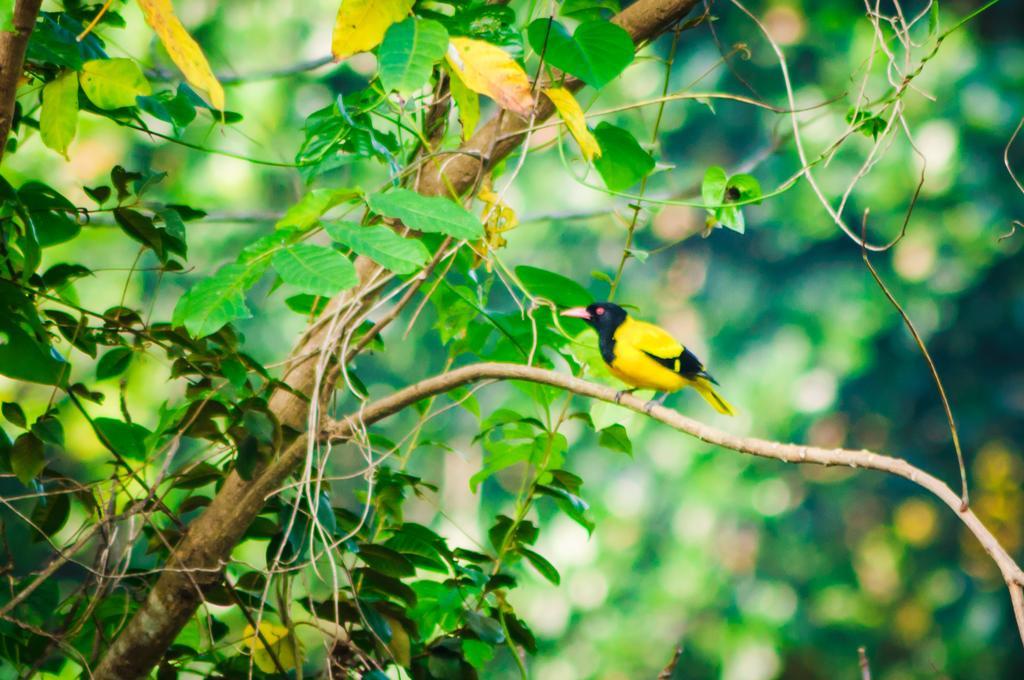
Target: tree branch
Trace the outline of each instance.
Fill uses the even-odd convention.
[[[19,80],[22,76],[27,45],[41,5],[41,0],[18,0],[13,10],[13,20],[14,32],[0,32],[0,163],[2,160],[13,121],[16,93]]]
[[[739,436],[707,425],[668,408],[657,405],[650,409],[650,417],[678,431],[729,450],[787,462],[869,469],[900,476],[927,490],[952,509],[995,562],[1008,585],[1024,585],[1024,572],[972,510],[961,511],[961,498],[938,478],[902,459],[865,450],[831,449]],[[363,426],[372,424],[421,400],[481,380],[522,380],[550,386],[590,398],[616,404],[617,390],[612,387],[600,385],[558,372],[519,364],[481,363],[464,367],[422,381],[366,406],[358,413],[330,424],[325,432],[333,440],[346,440]],[[617,401],[623,407],[638,413],[646,413],[647,401],[630,394],[623,394]]]

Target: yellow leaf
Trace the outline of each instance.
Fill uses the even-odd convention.
[[[191,85],[206,92],[213,107],[219,110],[225,110],[225,97],[223,88],[213,73],[209,64],[199,45],[186,30],[176,15],[170,0],[138,0],[147,22],[155,31],[170,57]]]
[[[469,89],[492,98],[503,108],[525,117],[529,116],[534,104],[529,78],[516,61],[500,48],[484,41],[460,37],[450,38],[447,60],[452,69]]]
[[[462,128],[462,136],[463,142],[471,137],[480,118],[479,99],[477,93],[469,89],[456,72],[452,70],[450,74],[450,91],[453,99],[458,109],[459,120]]]
[[[587,126],[582,109],[572,94],[564,88],[551,88],[543,90],[554,105],[563,121],[579,145],[585,159],[589,162],[596,156],[601,156],[601,150],[596,139]]]
[[[477,194],[477,199],[483,203],[482,217],[485,231],[485,235],[474,261],[476,267],[484,258],[479,254],[494,251],[508,244],[502,234],[518,227],[518,219],[514,210],[502,201],[501,197],[492,189],[490,179],[486,178]],[[488,258],[486,270],[491,271],[491,262]]]
[[[287,671],[298,667],[298,660],[302,655],[302,650],[297,638],[291,635],[288,628],[268,621],[260,621],[259,630],[283,668]],[[277,668],[270,653],[251,625],[247,625],[243,634],[243,639],[247,641],[255,665],[262,671],[266,673],[275,673]]]
[[[335,60],[340,60],[357,53],[370,50],[380,44],[388,28],[408,15],[415,0],[342,0],[336,19],[332,39],[332,53]]]

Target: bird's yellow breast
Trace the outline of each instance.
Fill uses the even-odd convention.
[[[614,359],[609,365],[610,371],[619,379],[633,387],[668,392],[678,391],[690,383],[686,378],[672,371],[656,361],[639,349],[619,339],[614,346]]]

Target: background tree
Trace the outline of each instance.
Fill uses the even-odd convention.
[[[0,191],[0,566],[0,663],[9,676],[335,675],[359,677],[831,677],[839,669],[881,677],[1015,677],[1024,666],[1021,552],[1021,413],[1019,210],[1020,17],[1009,4],[868,3],[864,7],[678,0],[527,2],[363,1],[301,3],[111,2],[92,4],[7,2],[0,13],[0,135],[7,139]],[[612,298],[669,327],[709,361],[741,416],[725,423],[689,394],[643,415],[644,394],[613,404],[616,384],[603,369],[592,333],[558,309]]]

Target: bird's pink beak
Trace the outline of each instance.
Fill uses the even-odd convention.
[[[591,316],[585,307],[576,307],[565,310],[560,313],[560,316],[579,318],[585,320],[590,320]]]

